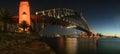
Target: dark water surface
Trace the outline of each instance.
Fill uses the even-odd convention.
[[[42,42],[43,40],[45,42],[53,48],[54,51],[55,49],[56,54],[120,54],[120,39],[118,38],[101,38],[97,41],[94,41],[97,39],[89,38],[42,38]]]

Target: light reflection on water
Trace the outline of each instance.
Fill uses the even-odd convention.
[[[55,51],[57,54],[86,54],[91,53],[92,50],[92,54],[94,52],[97,52],[95,51],[96,49],[96,43],[94,43],[94,39],[90,39],[88,42],[88,39],[84,38],[86,39],[76,38],[47,38],[43,39],[43,41],[50,45]]]
[[[77,38],[66,38],[66,54],[76,54],[77,52]]]
[[[59,45],[60,43],[59,48],[59,52],[60,54],[64,54],[64,51],[63,50],[65,46],[64,43],[64,39],[62,38],[59,39]]]
[[[120,54],[120,39],[118,38],[100,38],[98,41],[98,43],[96,43],[95,39],[88,39],[84,38],[86,39],[76,38],[43,38],[42,40],[48,44],[55,50],[56,54]]]

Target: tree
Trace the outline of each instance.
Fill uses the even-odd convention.
[[[19,27],[23,28],[23,31],[26,31],[24,30],[30,26],[25,22],[27,21],[22,21],[22,22],[20,25],[19,23]]]
[[[102,37],[104,36],[100,33],[97,33],[97,36]]]
[[[0,24],[3,29],[3,31],[6,31],[7,30],[7,26],[11,24],[11,23],[15,23],[15,21],[12,17],[8,9],[2,8],[0,8]]]

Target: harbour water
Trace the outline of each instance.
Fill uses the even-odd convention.
[[[101,54],[120,54],[120,38],[102,38],[100,39],[99,40],[98,49],[98,53]]]
[[[42,41],[46,42],[47,44],[51,46],[56,53],[57,54],[120,54],[120,39],[118,38],[101,38],[97,40],[93,38],[42,38]]]

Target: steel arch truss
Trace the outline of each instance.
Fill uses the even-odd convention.
[[[83,31],[89,33],[89,28],[86,22],[86,21],[83,16],[79,15],[81,14],[71,9],[61,8],[55,8],[57,9],[52,9],[40,11],[36,12],[36,15],[41,16],[45,18],[45,23],[48,23],[53,22],[50,24],[58,24],[63,26],[67,26],[69,28],[70,25],[72,27]]]

